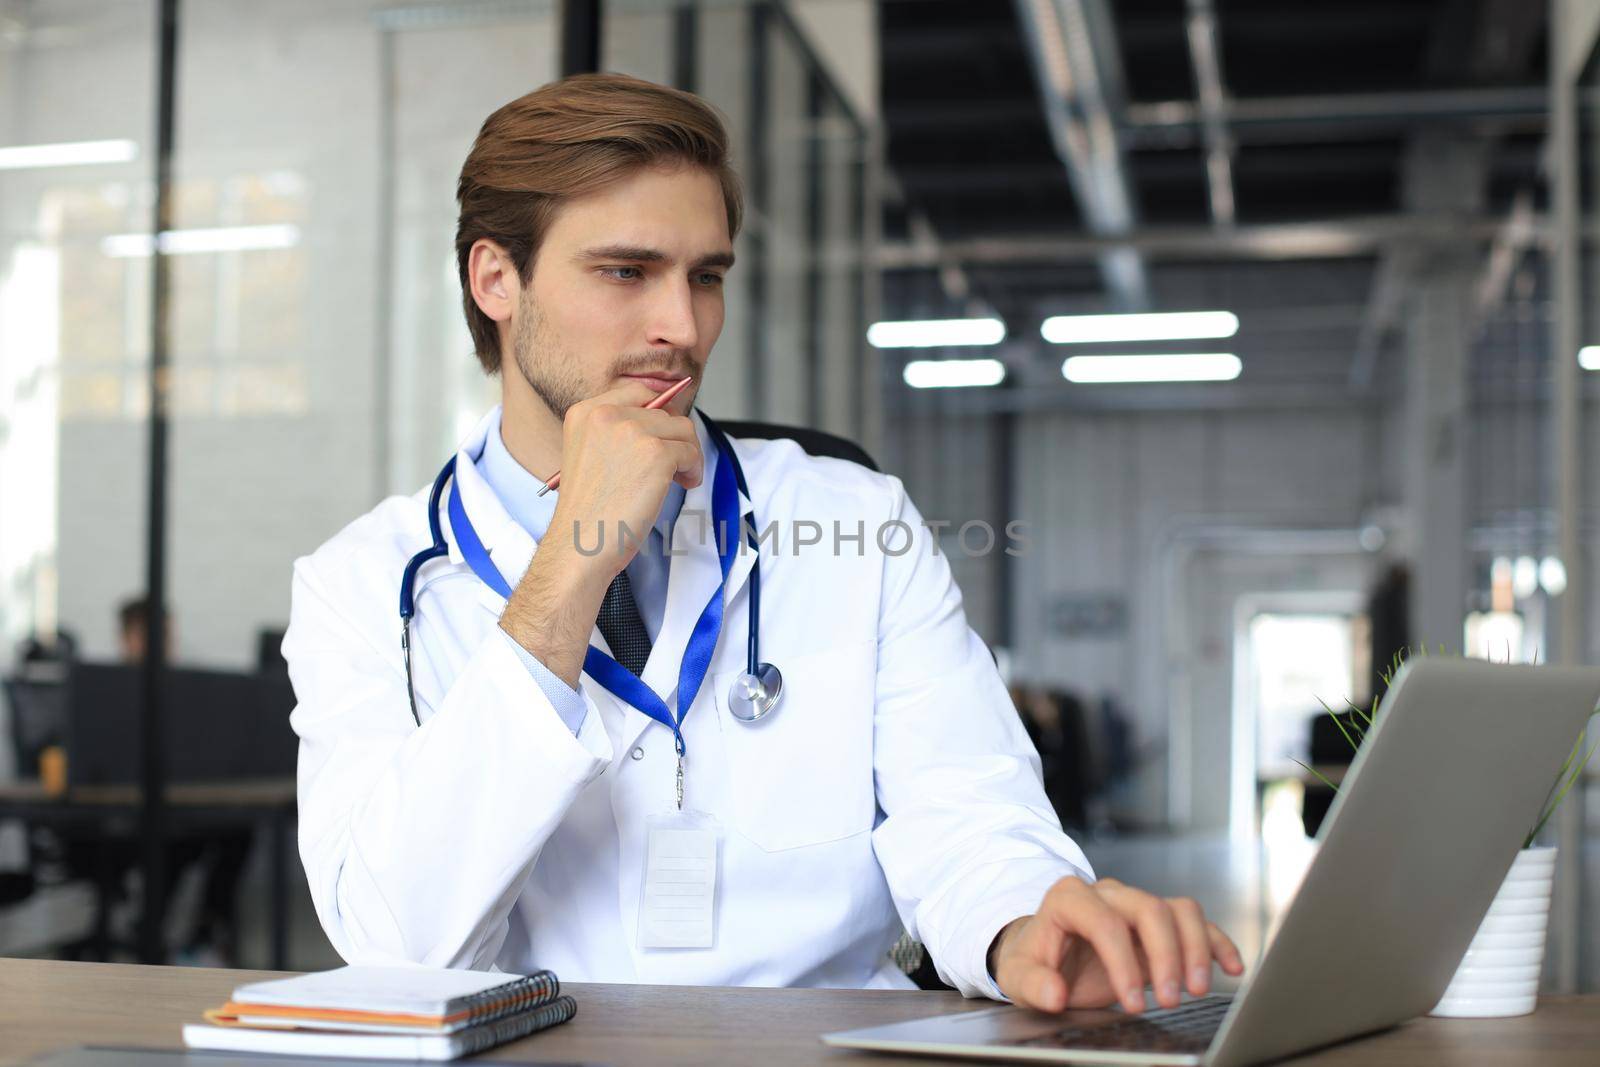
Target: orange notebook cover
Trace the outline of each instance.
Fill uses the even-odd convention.
[[[448,1033],[524,1012],[557,998],[560,984],[553,973],[543,970],[527,977],[497,973],[415,968],[346,967],[337,970],[242,986],[234,990],[233,999],[205,1015],[213,1025],[350,1030],[368,1032]]]

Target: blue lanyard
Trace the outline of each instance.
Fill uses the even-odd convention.
[[[682,756],[687,752],[680,726],[704,681],[719,636],[724,608],[724,589],[738,543],[738,492],[729,448],[725,444],[718,452],[712,492],[713,516],[718,537],[721,578],[694,626],[680,668],[676,719],[664,701],[638,677],[594,646],[587,648],[583,670],[612,694],[673,731],[677,755]],[[462,504],[456,480],[452,479],[448,508],[452,530],[465,561],[482,582],[509,600],[513,590],[495,565],[473,527]]]

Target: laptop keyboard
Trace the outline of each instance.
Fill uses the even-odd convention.
[[[1068,1026],[1054,1033],[1006,1043],[1019,1047],[1162,1053],[1203,1053],[1209,1047],[1232,1001],[1230,996],[1213,996],[1195,1000],[1171,1009],[1158,1009],[1112,1022],[1089,1026]]]

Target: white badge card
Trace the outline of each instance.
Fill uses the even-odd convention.
[[[685,811],[653,816],[647,820],[647,842],[638,929],[639,948],[713,948],[720,826],[713,817],[703,812]]]

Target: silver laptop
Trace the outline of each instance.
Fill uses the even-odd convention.
[[[1581,730],[1600,700],[1600,669],[1498,666],[1476,661],[1419,659],[1401,668],[1320,832],[1320,848],[1266,953],[1234,997],[1208,997],[1136,1016],[1111,1010],[1054,1016],[1008,1006],[823,1035],[827,1045],[896,1052],[1082,1064],[1246,1066],[1391,1027],[1428,1011],[1443,993]]]

